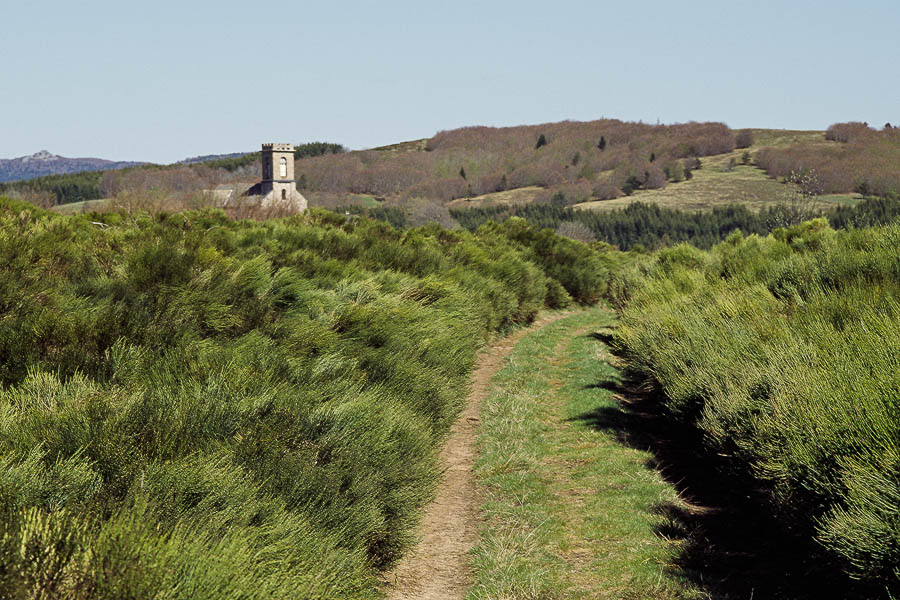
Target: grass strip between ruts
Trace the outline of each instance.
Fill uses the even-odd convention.
[[[679,502],[676,491],[646,464],[650,454],[621,445],[613,433],[595,430],[590,414],[621,409],[612,389],[619,380],[618,370],[609,363],[607,347],[593,334],[616,326],[614,314],[594,308],[556,322],[523,338],[494,380],[495,390],[483,403],[477,475],[484,496],[482,529],[472,557],[476,578],[468,599],[607,598],[669,598],[702,597],[669,563],[677,551],[676,543],[655,534],[665,518],[654,512],[655,506]]]

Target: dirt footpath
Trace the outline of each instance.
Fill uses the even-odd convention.
[[[477,525],[480,505],[473,471],[476,458],[476,443],[481,401],[489,394],[490,381],[521,337],[569,314],[544,315],[532,325],[496,342],[479,355],[471,379],[470,392],[461,415],[451,429],[450,435],[440,457],[444,477],[438,488],[435,500],[427,507],[420,532],[421,540],[398,564],[394,570],[385,575],[387,597],[391,600],[462,600],[471,583],[471,571],[468,560],[468,552],[477,541]]]

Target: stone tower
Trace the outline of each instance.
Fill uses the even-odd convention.
[[[307,201],[297,189],[294,174],[294,148],[292,144],[280,143],[263,143],[261,152],[262,164],[262,180],[259,186],[259,193],[262,207],[276,207],[304,211],[307,207]]]

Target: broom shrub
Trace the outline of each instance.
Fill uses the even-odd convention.
[[[598,264],[593,250],[519,224],[491,232],[446,231],[435,226],[399,231],[383,223],[320,211],[267,222],[233,221],[215,210],[153,215],[117,213],[65,217],[21,203],[0,198],[0,473],[0,596],[7,598],[377,598],[378,571],[393,564],[413,542],[412,533],[438,479],[437,449],[460,408],[476,351],[489,336],[532,320],[539,310],[597,298],[603,281],[587,276]]]
[[[670,413],[700,428],[710,449],[726,458],[735,482],[760,488],[787,529],[816,538],[832,561],[849,575],[895,595],[900,585],[900,258],[900,225],[834,232],[822,218],[762,237],[734,234],[708,252],[684,245],[663,250],[639,267],[640,275],[626,302],[616,339],[634,367],[660,384]]]

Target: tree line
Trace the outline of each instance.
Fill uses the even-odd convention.
[[[103,171],[89,171],[69,174],[49,175],[28,180],[0,183],[0,194],[16,193],[27,196],[44,195],[50,199],[52,204],[63,204],[101,198],[99,185],[103,175]]]
[[[595,238],[625,250],[640,248],[650,249],[688,242],[700,248],[708,249],[736,230],[749,234],[764,235],[785,224],[783,213],[787,207],[775,205],[756,213],[744,205],[733,204],[715,208],[711,211],[683,211],[635,201],[624,208],[610,211],[577,210],[566,206],[558,199],[556,203],[464,208],[450,208],[450,215],[464,228],[474,230],[487,221],[502,221],[512,216],[522,217],[538,227],[558,230],[565,223],[579,223],[585,226]],[[825,214],[833,226],[845,229],[891,223],[900,217],[900,200],[888,198],[869,198],[854,206],[843,206]]]

